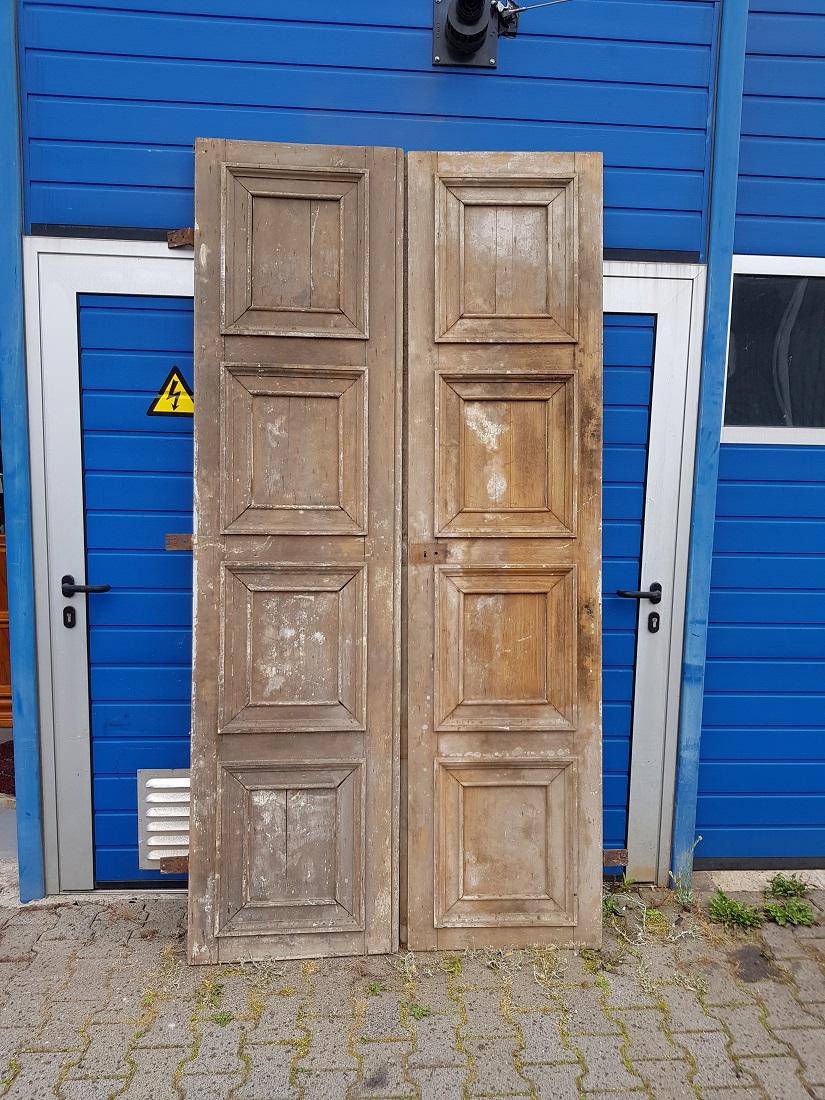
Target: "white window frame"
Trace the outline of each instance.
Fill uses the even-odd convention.
[[[38,660],[46,880],[47,893],[93,889],[91,764],[89,750],[87,666],[74,659],[63,673],[55,672],[64,627],[54,620],[63,602],[59,594],[60,572],[72,570],[78,583],[85,578],[85,537],[80,440],[78,322],[76,300],[80,293],[167,296],[193,296],[193,258],[191,249],[170,251],[164,243],[25,237],[24,264]],[[647,721],[650,693],[636,679],[628,819],[629,874],[640,880],[666,882],[669,868],[684,614],[685,574],[689,534],[705,272],[699,265],[608,262],[604,264],[606,312],[657,314],[657,333],[652,404],[660,438],[671,417],[681,428],[666,445],[679,451],[680,475],[677,497],[650,465],[646,493],[646,517],[664,508],[675,521],[676,540],[673,575],[660,578],[673,589],[672,615],[663,618],[662,633],[668,632],[667,704],[665,728]],[[47,504],[50,471],[46,441],[59,439],[64,457],[68,441],[77,456],[67,474],[78,490],[56,500],[53,490]],[[73,707],[87,716],[65,745],[55,735],[55,708],[70,681]],[[641,576],[644,584],[658,536],[646,522]],[[86,602],[78,599],[75,639],[86,637]],[[686,377],[684,392],[675,398],[669,394],[668,379]],[[44,370],[59,383],[44,404]],[[639,628],[640,654],[648,642]]]
[[[721,443],[730,443],[769,445],[825,445],[825,427],[810,428],[775,426],[729,426],[724,423],[725,403],[723,399],[722,414]],[[738,274],[789,276],[804,276],[825,278],[825,258],[813,257],[781,257],[758,255],[738,255],[733,256],[731,291],[731,303],[733,291],[733,279]],[[727,388],[727,355],[726,351],[725,378],[725,399]],[[729,310],[729,338],[733,311]]]

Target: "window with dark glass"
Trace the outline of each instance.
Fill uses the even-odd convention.
[[[736,274],[734,278],[724,424],[731,426],[825,427],[825,277]]]

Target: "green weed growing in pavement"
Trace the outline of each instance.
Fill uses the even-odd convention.
[[[410,1003],[405,1007],[409,1016],[418,1021],[431,1016],[432,1010],[426,1006],[414,1003]]]
[[[813,909],[809,903],[797,897],[791,897],[782,901],[776,902],[769,902],[764,905],[764,911],[768,918],[781,926],[789,925],[796,926],[812,926],[817,922]]]
[[[728,930],[738,929],[747,930],[758,928],[762,925],[763,919],[758,910],[754,907],[730,898],[719,889],[709,902],[708,913],[711,921],[722,925]]]
[[[444,956],[440,961],[440,967],[445,974],[452,975],[459,975],[462,971],[462,965],[460,957],[453,954]]]
[[[804,898],[809,890],[809,885],[799,874],[786,875],[780,872],[774,875],[769,881],[766,894],[778,898]]]
[[[377,996],[384,992],[386,987],[381,981],[373,981],[368,984],[367,991],[370,996]]]
[[[602,912],[605,919],[612,917],[620,917],[622,914],[622,909],[616,898],[611,893],[605,893],[602,898]]]
[[[223,1010],[213,1014],[210,1018],[212,1022],[219,1026],[224,1027],[233,1021],[235,1017],[233,1013],[225,1010]]]
[[[670,924],[666,917],[658,908],[645,906],[643,917],[643,923],[644,931],[649,934],[654,936],[663,937],[667,935],[670,930]]]

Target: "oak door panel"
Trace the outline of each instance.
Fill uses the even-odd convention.
[[[403,162],[396,150],[261,144],[204,140],[196,145],[196,315],[195,396],[196,494],[192,816],[189,955],[194,962],[386,952],[397,945],[400,496]]]
[[[601,844],[600,770],[601,214],[601,161],[596,154],[413,154],[408,161],[408,540],[407,628],[408,928],[411,949],[538,941],[598,943],[600,936]]]

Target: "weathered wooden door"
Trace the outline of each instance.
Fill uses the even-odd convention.
[[[408,927],[410,948],[453,947],[475,943],[597,942],[600,935],[601,835],[600,774],[601,157],[596,154],[414,154],[408,163],[409,297],[408,543]]]
[[[206,140],[196,144],[196,311],[195,371],[196,501],[192,831],[190,855],[190,956],[195,963],[253,956],[309,956],[391,951],[397,943],[397,745],[399,612],[400,448],[403,162],[397,150],[238,143]]]

